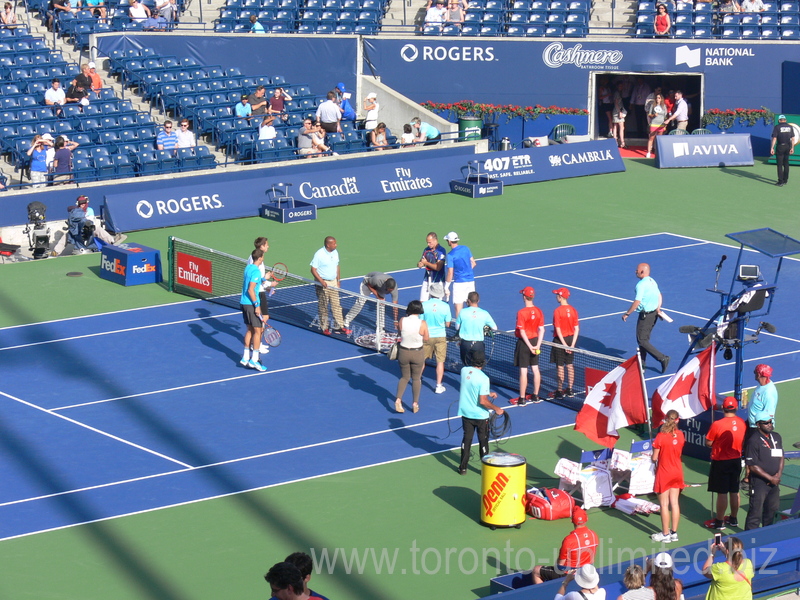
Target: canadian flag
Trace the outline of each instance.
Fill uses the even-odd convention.
[[[604,376],[588,393],[583,407],[577,415],[575,429],[583,433],[592,440],[606,447],[613,448],[619,437],[617,429],[634,424],[647,423],[646,393],[637,354],[636,354]]]
[[[666,413],[670,410],[676,410],[680,418],[689,418],[699,414],[712,407],[715,398],[714,369],[715,343],[695,356],[670,378],[659,386],[653,395],[652,400],[653,426],[658,427],[663,423]]]

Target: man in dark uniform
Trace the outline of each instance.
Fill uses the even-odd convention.
[[[785,115],[779,115],[778,120],[778,124],[774,126],[771,138],[771,149],[770,154],[776,156],[777,172],[778,180],[776,186],[783,186],[788,182],[789,170],[789,155],[793,154],[796,141],[794,134],[794,129],[791,125],[787,123]]]
[[[746,442],[744,455],[746,464],[749,468],[750,488],[750,504],[745,525],[746,530],[771,525],[779,507],[780,497],[780,490],[779,485],[784,465],[784,456],[781,436],[773,431],[773,420],[757,420],[758,432],[750,436]]]

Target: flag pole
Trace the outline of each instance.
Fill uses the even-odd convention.
[[[641,353],[637,350],[636,354],[639,367],[639,372],[640,374],[645,404],[647,419],[647,424],[648,436],[652,446],[653,439],[652,430],[652,417],[649,396],[647,392],[644,374],[644,368],[641,357]]]

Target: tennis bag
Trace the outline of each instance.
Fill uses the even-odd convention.
[[[575,504],[575,499],[566,492],[562,490],[549,488],[531,488],[525,495],[525,509],[527,514],[534,518],[545,520],[556,520],[571,517]]]

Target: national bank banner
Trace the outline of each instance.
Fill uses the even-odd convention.
[[[289,183],[289,193],[297,200],[315,204],[321,208],[450,192],[450,180],[466,178],[469,161],[480,160],[482,171],[508,185],[625,171],[624,165],[614,140],[603,140],[475,155],[471,146],[412,152],[384,152],[377,156],[329,161],[302,160],[287,166],[240,173],[233,182],[229,174],[207,179],[201,184],[182,184],[178,181],[148,190],[106,195],[106,213],[117,230],[128,231],[255,216],[263,204],[272,199],[267,193],[276,182]]]
[[[657,167],[662,168],[709,167],[753,166],[754,162],[750,138],[750,134],[713,134],[709,135],[663,135],[657,137]]]

